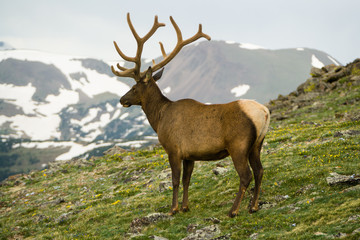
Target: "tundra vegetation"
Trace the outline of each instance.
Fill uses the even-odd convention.
[[[259,204],[260,211],[251,215],[242,210],[237,218],[228,218],[224,214],[235,199],[239,199],[237,173],[233,167],[230,158],[217,162],[199,162],[195,168],[190,189],[190,200],[194,207],[188,212],[170,217],[166,213],[170,207],[168,201],[172,194],[172,190],[169,157],[160,146],[151,149],[132,152],[121,152],[87,160],[79,159],[63,162],[52,163],[49,168],[24,175],[13,176],[2,182],[0,190],[0,223],[2,239],[125,239],[148,239],[157,236],[170,239],[193,239],[200,230],[207,231],[207,238],[220,239],[314,239],[344,237],[358,239],[360,235],[359,220],[360,222],[359,173],[360,132],[359,127],[360,114],[358,104],[360,99],[359,82],[359,59],[354,64],[343,67],[328,66],[318,70],[313,70],[310,78],[294,92],[270,102],[269,106],[272,110],[273,120],[261,154],[265,170]],[[340,175],[347,175],[338,185],[333,181],[329,185],[328,178]],[[248,189],[244,199],[252,207],[251,198],[256,190]],[[249,208],[243,204],[241,210]],[[185,191],[180,186],[180,193]]]
[[[161,147],[121,153],[88,160],[77,160],[54,163],[47,169],[13,177],[2,182],[0,189],[0,239],[123,239],[149,239],[154,236],[172,239],[180,239],[188,237],[192,231],[215,225],[219,231],[214,236],[235,239],[322,239],[342,237],[349,239],[360,239],[360,194],[359,185],[354,186],[345,184],[329,185],[325,179],[336,173],[356,178],[359,174],[360,144],[360,117],[359,106],[360,96],[359,75],[350,74],[339,78],[323,91],[323,80],[311,78],[295,92],[272,101],[268,104],[272,111],[272,120],[269,132],[265,140],[261,158],[265,170],[260,195],[260,210],[253,214],[247,214],[248,204],[242,204],[237,218],[230,218],[225,215],[231,206],[238,190],[238,177],[230,158],[215,162],[200,162],[195,166],[189,190],[189,199],[193,206],[190,211],[152,222],[146,216],[155,213],[166,215],[170,206],[169,199],[172,195],[170,169],[167,155]],[[310,93],[303,90],[313,82],[317,83],[315,89]],[[251,190],[247,191],[242,203],[249,203],[251,198]],[[213,174],[215,169],[226,169],[217,175]],[[249,189],[255,185],[252,180]]]

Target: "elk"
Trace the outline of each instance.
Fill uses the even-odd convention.
[[[238,193],[228,215],[232,217],[236,216],[247,188],[252,180],[252,176],[249,163],[252,169],[255,181],[255,188],[249,211],[251,213],[258,210],[258,200],[263,173],[263,169],[260,159],[260,152],[270,121],[270,113],[266,107],[252,100],[240,100],[224,104],[216,104],[206,105],[191,99],[184,99],[173,102],[163,95],[156,82],[161,78],[164,68],[179,52],[185,46],[201,38],[211,40],[210,36],[203,33],[201,23],[196,34],[190,38],[183,40],[181,30],[170,15],[170,20],[177,34],[177,45],[168,55],[160,41],[160,48],[164,59],[156,64],[153,59],[153,65],[146,70],[141,72],[141,56],[144,44],[155,32],[158,28],[166,25],[158,22],[157,16],[155,16],[154,23],[150,30],[144,37],[140,37],[135,30],[128,12],[127,21],[137,43],[136,57],[129,57],[122,52],[114,40],[114,45],[119,55],[125,60],[135,64],[134,68],[126,68],[117,63],[118,71],[111,65],[112,72],[119,77],[129,77],[134,79],[137,83],[119,100],[123,107],[128,107],[139,104],[146,115],[151,126],[158,135],[158,139],[168,155],[172,174],[173,193],[172,204],[169,214],[173,215],[179,211],[178,202],[178,196],[182,164],[183,168],[182,182],[183,186],[183,199],[181,209],[184,213],[189,210],[188,191],[190,180],[193,170],[195,161],[203,161],[220,160],[230,155],[236,170],[240,178],[240,185]]]

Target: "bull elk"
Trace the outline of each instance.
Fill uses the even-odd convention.
[[[118,71],[111,66],[112,72],[119,77],[131,77],[137,82],[119,101],[125,108],[134,105],[140,105],[146,115],[151,126],[158,135],[159,141],[167,152],[172,173],[173,194],[172,205],[169,214],[174,214],[178,212],[178,195],[181,171],[181,165],[183,165],[183,174],[182,178],[183,188],[183,200],[181,209],[185,212],[189,210],[188,203],[188,189],[195,161],[203,161],[220,160],[230,155],[240,179],[240,185],[238,193],[228,215],[232,217],[237,216],[242,199],[252,178],[249,162],[255,179],[255,188],[249,212],[254,212],[258,210],[258,199],[263,173],[263,169],[260,160],[260,152],[270,121],[270,114],[266,107],[252,100],[240,100],[224,104],[218,104],[206,105],[191,99],[184,99],[177,101],[172,101],[163,95],[156,82],[161,76],[163,72],[163,67],[173,59],[183,47],[201,38],[211,40],[210,36],[203,33],[201,23],[196,34],[190,38],[183,40],[181,30],[171,16],[170,20],[177,34],[177,44],[170,54],[166,54],[163,44],[160,41],[160,48],[164,59],[156,64],[153,59],[153,65],[141,73],[141,56],[144,44],[156,31],[160,27],[166,26],[159,22],[156,15],[152,29],[142,38],[138,35],[131,21],[129,13],[127,13],[127,22],[137,42],[137,50],[135,58],[125,55],[114,41],[115,49],[124,60],[135,63],[134,68],[126,68],[117,63]],[[162,69],[154,75],[153,72]]]

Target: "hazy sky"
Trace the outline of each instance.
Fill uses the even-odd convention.
[[[59,1],[45,0],[0,0],[0,41],[4,41],[17,48],[36,49],[71,55],[92,57],[107,60],[115,60],[120,58],[115,51],[112,41],[116,40],[122,50],[128,55],[135,55],[136,44],[126,22],[126,13],[130,12],[133,23],[139,34],[143,35],[151,28],[155,15],[159,15],[159,21],[166,24],[166,28],[160,28],[149,43],[145,45],[143,57],[154,58],[162,55],[157,41],[162,41],[167,51],[171,50],[176,42],[176,35],[169,20],[171,14],[182,30],[184,38],[188,38],[197,32],[199,22],[203,24],[203,31],[211,36],[213,40],[229,40],[241,43],[251,43],[271,49],[302,47],[314,48],[328,53],[343,64],[349,63],[360,56],[360,0],[354,0],[237,0],[223,0],[219,1],[201,0],[184,0],[180,1],[160,0],[143,1],[139,0],[126,1],[122,0],[63,0]]]

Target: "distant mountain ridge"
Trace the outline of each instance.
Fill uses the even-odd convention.
[[[0,134],[2,138],[27,138],[33,140],[57,140],[90,142],[101,140],[110,141],[122,139],[142,139],[146,136],[156,136],[139,106],[125,109],[118,104],[119,99],[135,82],[130,78],[117,78],[111,73],[109,64],[101,60],[82,58],[29,50],[0,50]],[[170,99],[192,98],[207,103],[221,103],[243,98],[255,99],[264,103],[276,97],[281,93],[287,93],[295,88],[307,78],[312,66],[322,66],[330,64],[340,64],[328,54],[316,50],[303,48],[294,49],[268,50],[248,44],[220,41],[201,42],[185,47],[166,68],[163,77],[159,82],[159,86]],[[145,69],[151,63],[144,60],[142,65]],[[128,64],[120,61],[124,66]],[[154,61],[160,61],[161,57]]]
[[[272,50],[259,48],[255,48],[251,45],[220,41],[212,41],[208,42],[203,42],[184,48],[180,54],[171,62],[165,68],[165,72],[159,84],[162,89],[168,89],[167,96],[171,99],[175,100],[183,98],[193,98],[202,102],[217,103],[224,103],[240,98],[244,98],[255,99],[261,103],[265,103],[274,98],[279,94],[285,94],[295,88],[305,80],[309,75],[311,67],[322,67],[329,64],[341,65],[340,63],[326,53],[313,49],[303,48]]]

